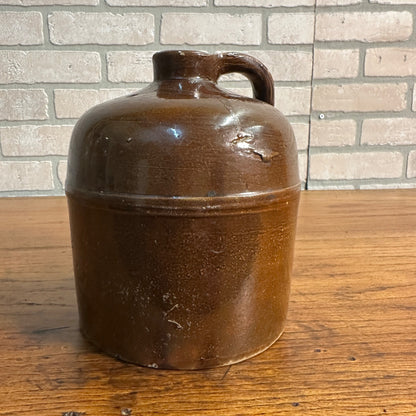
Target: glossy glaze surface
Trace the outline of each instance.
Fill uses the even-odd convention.
[[[226,365],[259,353],[273,343],[282,332],[287,311],[299,189],[296,145],[290,125],[273,106],[273,81],[262,64],[250,57],[234,54],[209,55],[191,51],[168,51],[154,56],[155,80],[148,88],[131,95],[96,106],[84,115],[76,125],[71,141],[66,188],[69,203],[75,272],[81,328],[85,336],[105,351],[126,360],[150,367],[192,369]],[[255,98],[244,98],[219,89],[215,83],[219,76],[229,72],[242,72],[252,81]]]

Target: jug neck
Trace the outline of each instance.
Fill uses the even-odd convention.
[[[215,55],[211,55],[203,52],[184,50],[178,50],[176,51],[164,51],[156,53],[153,57],[154,79],[156,81],[160,81],[172,79],[195,78],[201,78],[216,82],[218,77],[217,65],[216,64],[217,59]]]

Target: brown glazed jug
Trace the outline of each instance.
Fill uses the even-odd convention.
[[[290,124],[274,106],[273,80],[264,65],[250,56],[234,53],[209,54],[195,51],[165,51],[154,54],[154,82],[139,92],[95,106],[80,118],[74,129],[70,145],[66,186],[72,238],[74,269],[81,330],[85,337],[108,354],[144,366],[169,369],[199,369],[232,364],[256,355],[271,346],[282,333],[287,315],[298,203],[300,189],[295,138]],[[232,72],[244,74],[252,83],[254,98],[244,97],[219,88],[216,83],[220,76]]]

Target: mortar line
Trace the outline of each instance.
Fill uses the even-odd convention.
[[[307,150],[307,169],[305,183],[305,190],[308,190],[309,186],[310,178],[310,168],[311,146],[311,137],[312,115],[313,89],[314,79],[314,61],[315,53],[316,31],[316,14],[317,6],[316,4],[317,0],[315,0],[313,10],[314,19],[313,26],[313,31],[312,54],[312,65],[311,69],[310,92],[310,99],[309,106],[310,104],[309,113],[309,128]]]

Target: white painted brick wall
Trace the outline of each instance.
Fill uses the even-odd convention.
[[[0,45],[38,45],[43,43],[43,26],[42,13],[35,11],[33,12],[4,12],[0,13]]]
[[[208,5],[208,0],[106,0],[107,3],[112,6],[163,6],[186,7],[202,7]]]
[[[359,70],[359,49],[324,49],[316,48],[314,52],[314,76],[316,79],[331,78],[352,78],[357,77]]]
[[[262,25],[261,14],[246,14],[204,13],[164,13],[162,16],[160,42],[165,45],[175,45],[186,44],[191,45],[218,44],[249,45],[259,45],[261,41]]]
[[[370,76],[416,76],[416,48],[399,48],[371,48],[367,50],[365,58],[365,75]]]
[[[268,39],[271,44],[309,44],[313,43],[314,37],[314,13],[277,13],[271,15],[268,20]]]
[[[325,180],[332,179],[345,179],[349,180],[358,179],[387,178],[397,178],[401,176],[403,164],[403,155],[399,152],[383,152],[378,152],[335,153],[329,153],[313,154],[311,157],[310,174],[312,179],[321,179]]]
[[[384,4],[391,5],[409,5],[416,4],[416,0],[369,0],[370,3]]]
[[[299,175],[302,182],[306,181],[307,173],[307,164],[308,166],[307,155],[304,153],[298,155]]]
[[[151,82],[153,79],[153,70],[152,57],[155,51],[144,51],[140,52],[130,51],[115,51],[107,53],[107,59],[108,77],[111,82]]]
[[[310,87],[285,87],[275,87],[275,100],[276,106],[281,112],[287,116],[294,115],[305,115],[309,114],[310,110],[310,101],[311,91]]]
[[[1,4],[4,5],[30,6],[53,6],[60,5],[69,6],[90,5],[95,6],[99,4],[99,0],[1,0]]]
[[[320,41],[351,41],[355,40],[365,42],[378,42],[401,41],[407,40],[411,36],[413,29],[413,21],[412,14],[407,11],[400,12],[392,11],[387,12],[354,12],[332,13],[318,13],[316,17],[316,39]]]
[[[258,7],[268,7],[266,8],[275,7],[286,7],[309,6],[314,6],[314,0],[214,0],[214,4],[218,6],[235,6]]]
[[[359,189],[365,190],[392,189],[398,189],[415,188],[414,184],[410,183],[399,183],[392,181],[394,182],[386,183],[381,183],[363,184],[359,185]]]
[[[0,161],[0,191],[32,191],[30,190],[43,191],[52,190],[54,187],[52,172],[52,163],[49,161]]]
[[[110,44],[139,45],[145,45],[154,42],[154,15],[147,13],[134,13],[124,14],[102,13],[88,13],[80,12],[76,13],[66,12],[56,12],[49,14],[48,19],[51,42],[58,45],[95,44],[105,45]]]
[[[275,105],[285,116],[304,115],[309,114],[310,108],[310,87],[290,87],[283,86],[275,88]],[[252,97],[253,95],[251,88],[227,88],[231,91],[240,95]]]
[[[44,120],[48,118],[48,98],[44,89],[0,89],[0,120],[14,121],[29,120]]]
[[[99,54],[95,52],[59,51],[26,51],[4,50],[0,52],[0,66],[3,70],[0,73],[0,83],[25,83],[29,84],[38,83],[92,83],[101,81],[101,62]]]
[[[73,126],[61,125],[25,125],[21,126],[0,127],[0,141],[2,152],[4,156],[34,156],[57,155],[67,155],[70,137],[72,132]]]
[[[416,118],[405,118],[399,117],[398,118],[366,119],[363,121],[361,138],[361,144],[378,145],[416,145]]]
[[[355,144],[357,127],[357,124],[355,120],[345,119],[347,120],[313,120],[311,123],[311,134],[310,145],[315,147],[324,146],[330,147],[331,146],[351,146]]]
[[[291,124],[296,138],[297,144],[297,148],[299,151],[302,150],[307,150],[308,146],[309,136],[309,128],[310,128],[308,123],[298,123],[292,122]]]
[[[251,50],[246,52],[263,62],[271,73],[275,81],[310,81],[312,70],[312,51],[301,51],[285,50],[281,51],[269,50],[262,51],[256,50]]]
[[[416,176],[416,150],[412,150],[409,154],[408,158],[407,173],[407,177],[410,178],[415,178]]]
[[[377,111],[386,112],[397,112],[405,109],[407,104],[406,96],[408,88],[407,83],[355,83],[353,84],[326,84],[318,85],[314,88],[313,103],[313,109],[319,111],[365,112],[373,112]]]
[[[138,89],[103,89],[99,90],[91,89],[56,89],[54,92],[55,112],[57,118],[79,118],[85,112],[92,107],[103,102],[129,94]]]
[[[58,162],[57,171],[58,178],[63,188],[65,185],[66,178],[67,172],[67,161],[65,160],[61,160]]]
[[[251,54],[268,67],[275,81],[276,106],[292,123],[299,152],[299,172],[304,185],[310,189],[373,189],[416,187],[416,0],[23,0],[0,0],[4,7],[0,12],[0,196],[62,194],[66,175],[68,146],[73,125],[86,110],[100,103],[141,89],[153,80],[152,54],[163,49],[193,49],[214,52],[235,51]],[[240,74],[228,74],[220,79],[220,87],[252,97],[252,90],[247,79]]]
[[[316,5],[319,6],[342,6],[349,5],[358,4],[362,3],[363,0],[316,0]]]
[[[412,106],[412,111],[416,111],[416,84],[413,84],[413,89]]]

